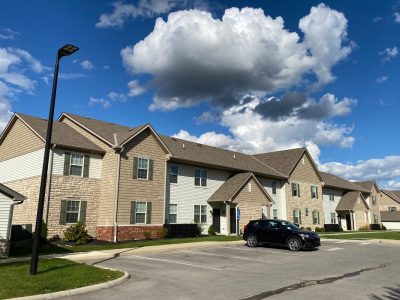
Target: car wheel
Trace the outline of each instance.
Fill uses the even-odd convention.
[[[290,238],[287,243],[287,245],[290,251],[299,251],[301,249],[301,245],[300,241],[296,238]]]
[[[250,247],[256,247],[258,244],[258,238],[254,235],[249,235],[247,238],[247,245]]]

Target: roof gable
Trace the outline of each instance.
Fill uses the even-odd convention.
[[[354,211],[358,202],[358,199],[361,199],[366,208],[369,209],[369,206],[366,201],[364,197],[360,191],[351,191],[346,193],[345,193],[340,200],[336,208],[336,211]]]
[[[370,193],[372,190],[374,186],[376,190],[379,191],[379,189],[375,181],[360,181],[358,182],[354,181],[352,183],[357,185],[368,191]]]
[[[381,192],[382,192],[388,196],[390,198],[400,204],[400,190],[381,190]]]
[[[27,198],[26,197],[11,189],[4,185],[0,183],[0,193],[1,193],[7,196],[13,200],[16,201],[23,201]]]
[[[217,202],[232,201],[235,197],[252,178],[256,183],[260,189],[265,195],[267,199],[273,203],[271,196],[267,192],[262,186],[253,173],[249,172],[244,173],[239,173],[234,175],[223,183],[210,197],[207,202]]]
[[[323,178],[325,183],[325,187],[330,187],[330,188],[346,190],[352,191],[357,191],[368,192],[368,191],[361,187],[347,180],[333,174],[328,173],[324,172],[320,172],[320,173]]]

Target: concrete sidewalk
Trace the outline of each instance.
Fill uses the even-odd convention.
[[[140,254],[147,253],[153,253],[169,251],[178,251],[184,249],[199,248],[220,245],[220,246],[236,244],[245,244],[245,241],[239,240],[241,241],[220,242],[214,241],[207,241],[187,243],[151,246],[148,246],[136,248],[129,248],[115,249],[94,251],[69,253],[61,254],[41,255],[40,258],[60,258],[67,259],[79,262],[83,262],[89,260],[93,260],[110,259],[115,258],[120,256],[124,256]],[[31,259],[30,255],[29,257],[24,257],[12,258],[4,259],[0,260],[0,265],[13,262],[26,261]]]

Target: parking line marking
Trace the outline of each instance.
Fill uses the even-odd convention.
[[[209,256],[223,257],[228,258],[244,260],[259,262],[272,263],[274,262],[267,260],[261,260],[249,258],[246,258],[238,256],[228,256],[224,255],[216,254],[201,252],[185,250],[184,251],[180,251],[180,252],[187,253],[199,254]]]
[[[290,253],[274,251],[264,250],[259,250],[248,248],[238,248],[226,246],[222,246],[221,248],[225,248],[229,249],[245,251],[251,251],[263,253],[272,253],[277,254],[292,255],[293,257],[294,253]],[[297,256],[299,256],[298,253]]]
[[[361,245],[369,245],[373,243],[370,242],[363,242],[365,243],[361,243]]]
[[[146,260],[148,260],[157,261],[170,263],[177,264],[194,267],[209,269],[218,271],[222,271],[222,269],[220,269],[212,267],[199,265],[187,263],[179,261],[167,260],[163,259],[153,258],[141,256],[136,255],[132,255],[128,257],[143,259]]]
[[[320,250],[331,251],[336,251],[341,250],[344,248],[335,247],[334,248],[326,249],[322,249]]]

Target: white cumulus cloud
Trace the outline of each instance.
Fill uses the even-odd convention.
[[[396,47],[392,47],[394,48],[387,48],[379,53],[379,54],[382,58],[382,62],[385,63],[390,61],[394,58],[398,56],[399,52],[398,48]]]
[[[87,60],[83,60],[80,64],[80,67],[81,65],[82,69],[87,70],[91,70],[95,68],[95,67],[91,61]]]
[[[103,98],[99,98],[91,97],[90,96],[88,105],[91,107],[98,106],[102,107],[103,109],[107,109],[111,107],[111,102]]]
[[[143,40],[132,47],[127,47],[121,51],[123,62],[126,68],[133,73],[144,73],[152,76],[149,86],[157,90],[150,109],[172,110],[181,107],[188,107],[205,100],[210,101],[215,105],[225,108],[235,104],[247,93],[270,93],[277,90],[293,88],[307,83],[306,75],[314,73],[318,79],[312,85],[325,84],[335,79],[330,70],[334,65],[349,55],[351,47],[347,41],[347,20],[343,14],[324,5],[324,3],[312,8],[310,14],[300,20],[299,27],[304,36],[303,42],[298,33],[289,31],[284,25],[284,21],[281,17],[273,18],[266,15],[262,9],[246,8],[241,9],[233,8],[227,9],[221,19],[213,18],[212,14],[197,10],[187,10],[170,13],[166,21],[160,18],[156,20],[154,30]]]
[[[140,85],[138,81],[139,80],[133,80],[128,83],[129,93],[127,94],[131,97],[134,97],[139,95],[145,92],[145,88]]]

